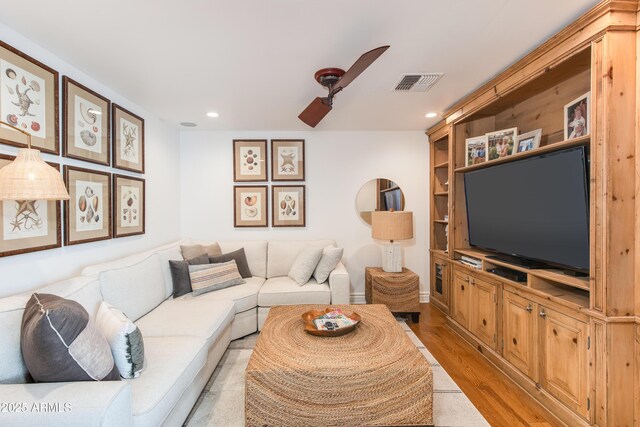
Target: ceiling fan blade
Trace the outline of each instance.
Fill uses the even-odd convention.
[[[363,54],[346,72],[337,82],[332,89],[332,94],[335,94],[346,87],[385,52],[390,46],[387,45],[374,49]]]
[[[306,109],[298,116],[301,121],[313,128],[331,111],[332,107],[328,103],[326,98],[317,97],[314,101],[312,101]]]

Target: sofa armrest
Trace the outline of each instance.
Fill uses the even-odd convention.
[[[349,275],[344,265],[340,262],[333,271],[329,274],[329,284],[331,292],[331,304],[350,304],[350,284]]]
[[[79,382],[24,384],[0,384],[0,425],[23,426],[32,426],[36,425],[49,426],[55,425],[76,426],[131,426],[132,420],[131,397],[131,385],[125,381],[106,381],[102,382]]]

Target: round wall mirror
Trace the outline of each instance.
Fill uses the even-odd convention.
[[[391,210],[400,211],[404,210],[405,204],[405,200],[403,192],[397,184],[390,180],[382,178],[377,178],[369,181],[364,184],[359,191],[356,198],[356,209],[360,218],[371,226],[371,215],[373,211],[389,211]]]

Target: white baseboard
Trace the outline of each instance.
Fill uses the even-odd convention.
[[[365,296],[364,292],[360,292],[356,293],[351,293],[350,298],[350,303],[353,304],[366,304]],[[430,295],[429,292],[420,292],[420,303],[429,303],[429,299]]]

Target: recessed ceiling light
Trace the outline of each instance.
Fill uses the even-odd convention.
[[[181,122],[180,125],[186,127],[196,127],[197,125],[196,123],[190,122]]]
[[[433,118],[437,116],[438,116],[438,114],[434,112],[430,112],[424,115],[426,116],[424,117],[429,118]]]
[[[209,112],[205,115],[207,115],[207,117],[215,118],[219,117],[219,114],[216,112]]]

